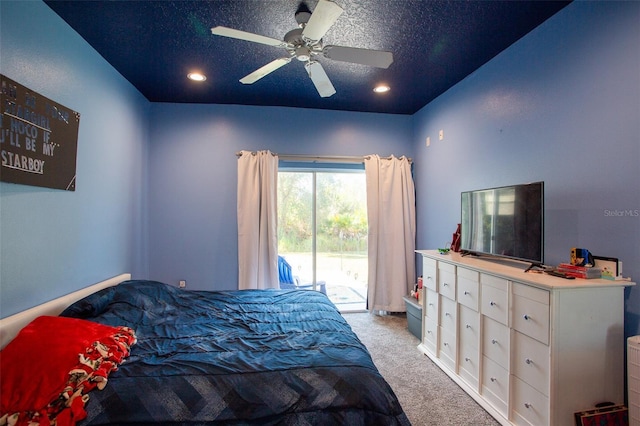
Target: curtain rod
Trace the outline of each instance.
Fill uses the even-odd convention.
[[[370,155],[362,156],[323,156],[307,155],[285,154],[280,154],[272,153],[273,156],[277,155],[279,159],[290,161],[311,162],[347,163],[363,163],[365,159],[370,158]],[[242,151],[236,153],[237,158],[238,157],[242,156]],[[391,159],[391,155],[387,157],[380,157],[383,159]],[[411,164],[412,161],[411,157],[406,157]],[[256,155],[256,151],[251,151],[252,155]]]

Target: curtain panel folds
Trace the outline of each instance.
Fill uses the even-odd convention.
[[[269,151],[252,152],[248,151],[241,151],[238,160],[237,214],[238,228],[238,289],[257,289],[278,288],[277,245],[277,187],[278,157]]]
[[[406,312],[403,296],[409,293],[415,282],[415,237],[416,233],[415,206],[415,192],[410,161],[405,157],[381,158],[377,155],[369,155],[364,160],[367,186],[368,240],[368,293],[367,302],[369,311]]]

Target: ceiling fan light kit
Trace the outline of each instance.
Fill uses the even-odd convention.
[[[336,61],[346,62],[387,69],[393,61],[392,52],[343,46],[322,45],[322,38],[344,11],[340,6],[329,0],[319,0],[313,13],[299,10],[294,16],[300,28],[289,31],[284,37],[284,41],[252,33],[220,26],[211,29],[212,34],[232,38],[248,41],[285,49],[289,56],[277,59],[271,62],[242,78],[240,82],[244,84],[252,84],[290,62],[294,57],[305,64],[305,69],[321,97],[330,97],[336,92],[334,87],[321,64],[315,59],[319,56]]]

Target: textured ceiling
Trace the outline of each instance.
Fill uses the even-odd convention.
[[[296,28],[295,13],[302,2],[295,0],[167,1],[44,1],[151,102],[265,105],[402,114],[413,114],[568,4],[563,1],[499,1],[335,0],[345,11],[322,39],[326,44],[392,51],[395,59],[388,70],[319,58],[337,93],[328,98],[320,98],[302,63],[295,60],[251,85],[242,85],[239,79],[282,55],[283,49],[250,42],[212,35],[210,27],[223,26],[280,39],[290,30]],[[186,74],[196,69],[207,75],[206,82],[196,83],[186,80]],[[392,90],[382,96],[371,91],[379,82],[386,82]],[[313,12],[318,0],[310,0],[303,3]]]

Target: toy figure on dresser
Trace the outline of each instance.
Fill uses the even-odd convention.
[[[453,234],[450,249],[455,252],[460,252],[461,234],[461,224],[459,223],[458,222],[456,230]]]

